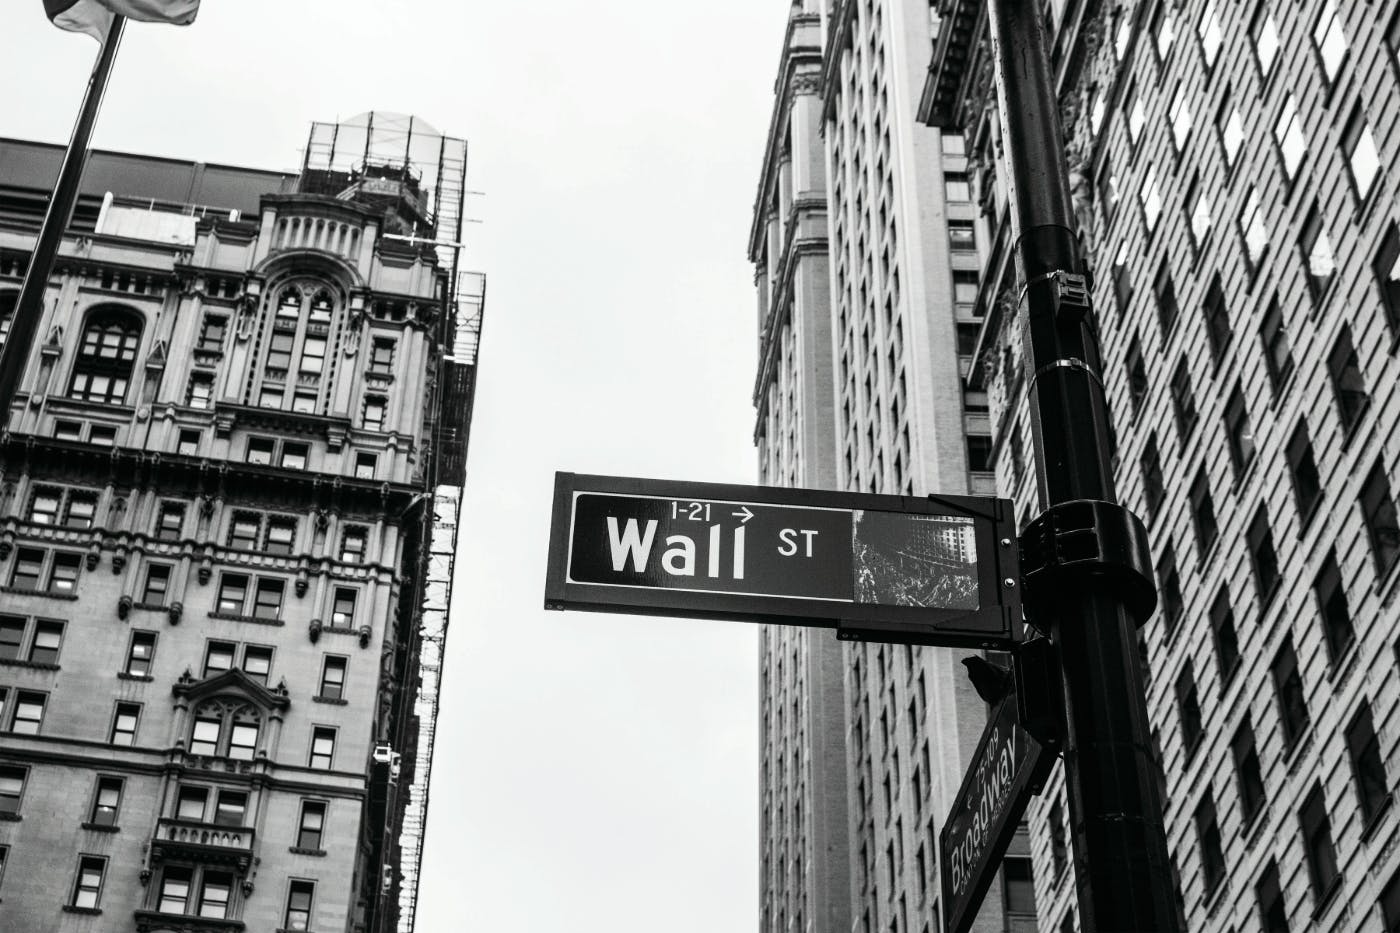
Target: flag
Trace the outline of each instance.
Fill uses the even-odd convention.
[[[200,0],[43,0],[48,18],[58,27],[71,31],[86,33],[101,42],[105,40],[114,15],[122,15],[137,21],[174,23],[182,25],[191,23],[197,14]]]

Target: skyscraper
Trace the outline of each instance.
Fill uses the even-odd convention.
[[[479,278],[455,278],[466,146],[410,118],[371,113],[338,125],[315,124],[299,175],[142,156],[94,152],[0,448],[0,732],[0,928],[56,930],[69,921],[96,930],[352,930],[372,933],[411,928],[446,606],[483,296]],[[8,323],[61,149],[3,139],[0,161],[0,335]]]
[[[1106,385],[1116,429],[1119,495],[1149,524],[1160,593],[1159,611],[1141,632],[1150,714],[1168,802],[1165,815],[1180,900],[1188,929],[1395,929],[1400,923],[1400,862],[1391,803],[1397,774],[1392,726],[1400,685],[1393,621],[1397,557],[1395,353],[1400,327],[1400,176],[1400,4],[1320,0],[1278,5],[1197,0],[1115,3],[1053,1],[1045,5],[1080,231],[1092,263]],[[1005,200],[981,3],[943,3],[961,51],[936,56],[924,97],[923,118],[966,133],[976,165],[971,178],[989,232],[980,305],[987,310],[974,373],[989,393],[999,487],[1031,513],[1034,493],[1024,454],[1028,439],[1019,335],[1007,312],[1016,283],[1005,238]],[[1058,772],[1031,811],[1037,903],[1047,929],[1075,930],[1065,791]]]
[[[750,242],[759,292],[760,362],[755,397],[761,481],[905,495],[987,493],[992,489],[985,396],[964,391],[963,379],[976,335],[977,253],[960,136],[945,137],[918,124],[913,115],[937,22],[926,2],[805,2],[792,6]],[[769,628],[762,641],[763,752],[762,930],[918,931],[938,929],[937,835],[986,719],[986,708],[962,672],[958,652],[872,645],[838,648],[831,632]],[[978,929],[1031,928],[1029,860],[1015,857],[1005,885],[990,895]]]

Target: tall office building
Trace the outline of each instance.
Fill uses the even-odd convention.
[[[412,928],[458,491],[463,475],[482,296],[479,277],[463,291],[455,277],[466,146],[412,119],[372,113],[338,125],[315,124],[299,175],[106,152],[92,154],[73,222],[64,239],[0,451],[0,928],[11,930],[177,931],[334,930],[379,933]],[[0,332],[5,334],[62,149],[6,139],[0,145]]]
[[[993,487],[985,396],[962,384],[976,336],[977,253],[960,136],[942,137],[913,119],[937,20],[924,0],[822,3],[810,0],[792,5],[750,241],[759,291],[760,371],[754,391],[762,482],[904,495],[987,493]],[[930,932],[939,928],[938,835],[988,714],[958,663],[964,652],[862,645],[840,648],[831,632],[768,628],[762,640],[763,765],[762,930]],[[1035,929],[1030,902],[1030,864],[1020,839],[1005,884],[994,890],[979,920],[978,930]]]
[[[1092,268],[1106,384],[1116,430],[1118,494],[1149,523],[1161,602],[1141,634],[1151,720],[1165,783],[1168,840],[1186,925],[1191,930],[1400,930],[1400,828],[1391,802],[1400,768],[1395,721],[1400,692],[1394,601],[1400,543],[1396,504],[1400,296],[1400,3],[1308,0],[1285,4],[1191,0],[1125,3],[1056,0],[1046,4],[1076,212]],[[944,3],[962,52],[934,58],[922,116],[965,131],[977,163],[972,180],[990,233],[980,305],[987,309],[976,368],[989,394],[1000,488],[1032,511],[1024,366],[1008,299],[1014,280],[986,54],[984,3]],[[1075,930],[1065,792],[1059,771],[1031,810],[1037,905],[1048,929]]]

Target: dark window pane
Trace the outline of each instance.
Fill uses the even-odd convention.
[[[1247,714],[1232,739],[1231,746],[1243,820],[1247,825],[1260,810],[1265,800],[1265,792],[1252,724]]]
[[[1189,496],[1191,503],[1193,525],[1197,536],[1199,553],[1203,555],[1210,551],[1218,535],[1218,529],[1207,475],[1203,467],[1198,473],[1190,489]]]
[[[1341,658],[1354,641],[1354,629],[1345,590],[1335,558],[1335,551],[1329,551],[1314,585],[1330,660],[1334,663]]]
[[[1174,689],[1177,708],[1181,724],[1182,740],[1188,755],[1194,750],[1202,734],[1202,715],[1191,665],[1189,661],[1176,680]]]
[[[1240,658],[1237,633],[1228,590],[1222,587],[1212,604],[1210,611],[1210,618],[1212,633],[1222,688],[1229,682],[1237,669]]]
[[[1320,480],[1314,459],[1306,422],[1301,420],[1289,439],[1286,452],[1299,515],[1303,520],[1310,516],[1321,495]]]
[[[1364,703],[1347,729],[1346,737],[1363,823],[1368,824],[1380,814],[1391,794],[1377,737],[1374,728],[1369,704]]]
[[[1369,398],[1352,341],[1349,327],[1344,325],[1328,357],[1328,367],[1331,383],[1344,432],[1350,432],[1360,420],[1369,405]]]
[[[1310,719],[1306,704],[1304,688],[1290,636],[1284,642],[1272,664],[1272,673],[1279,707],[1281,727],[1286,744],[1291,748],[1308,726]]]
[[[1330,820],[1320,785],[1316,784],[1299,811],[1299,816],[1310,880],[1315,900],[1320,903],[1329,892],[1339,874],[1330,826]]]
[[[1360,497],[1360,503],[1363,519],[1366,525],[1378,575],[1383,576],[1394,566],[1400,554],[1400,522],[1383,463],[1378,461],[1365,481]]]

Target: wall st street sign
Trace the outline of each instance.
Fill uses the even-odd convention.
[[[1002,499],[955,496],[921,498],[592,476],[557,473],[545,604],[547,608],[732,619],[839,628],[842,636],[954,646],[1009,646],[1021,637],[1019,570],[1011,503]]]
[[[989,721],[940,835],[940,860],[944,913],[944,928],[947,933],[967,933],[1031,797],[1041,789],[1057,756],[1040,745],[1018,723],[1016,696],[1014,692],[1001,701]]]

